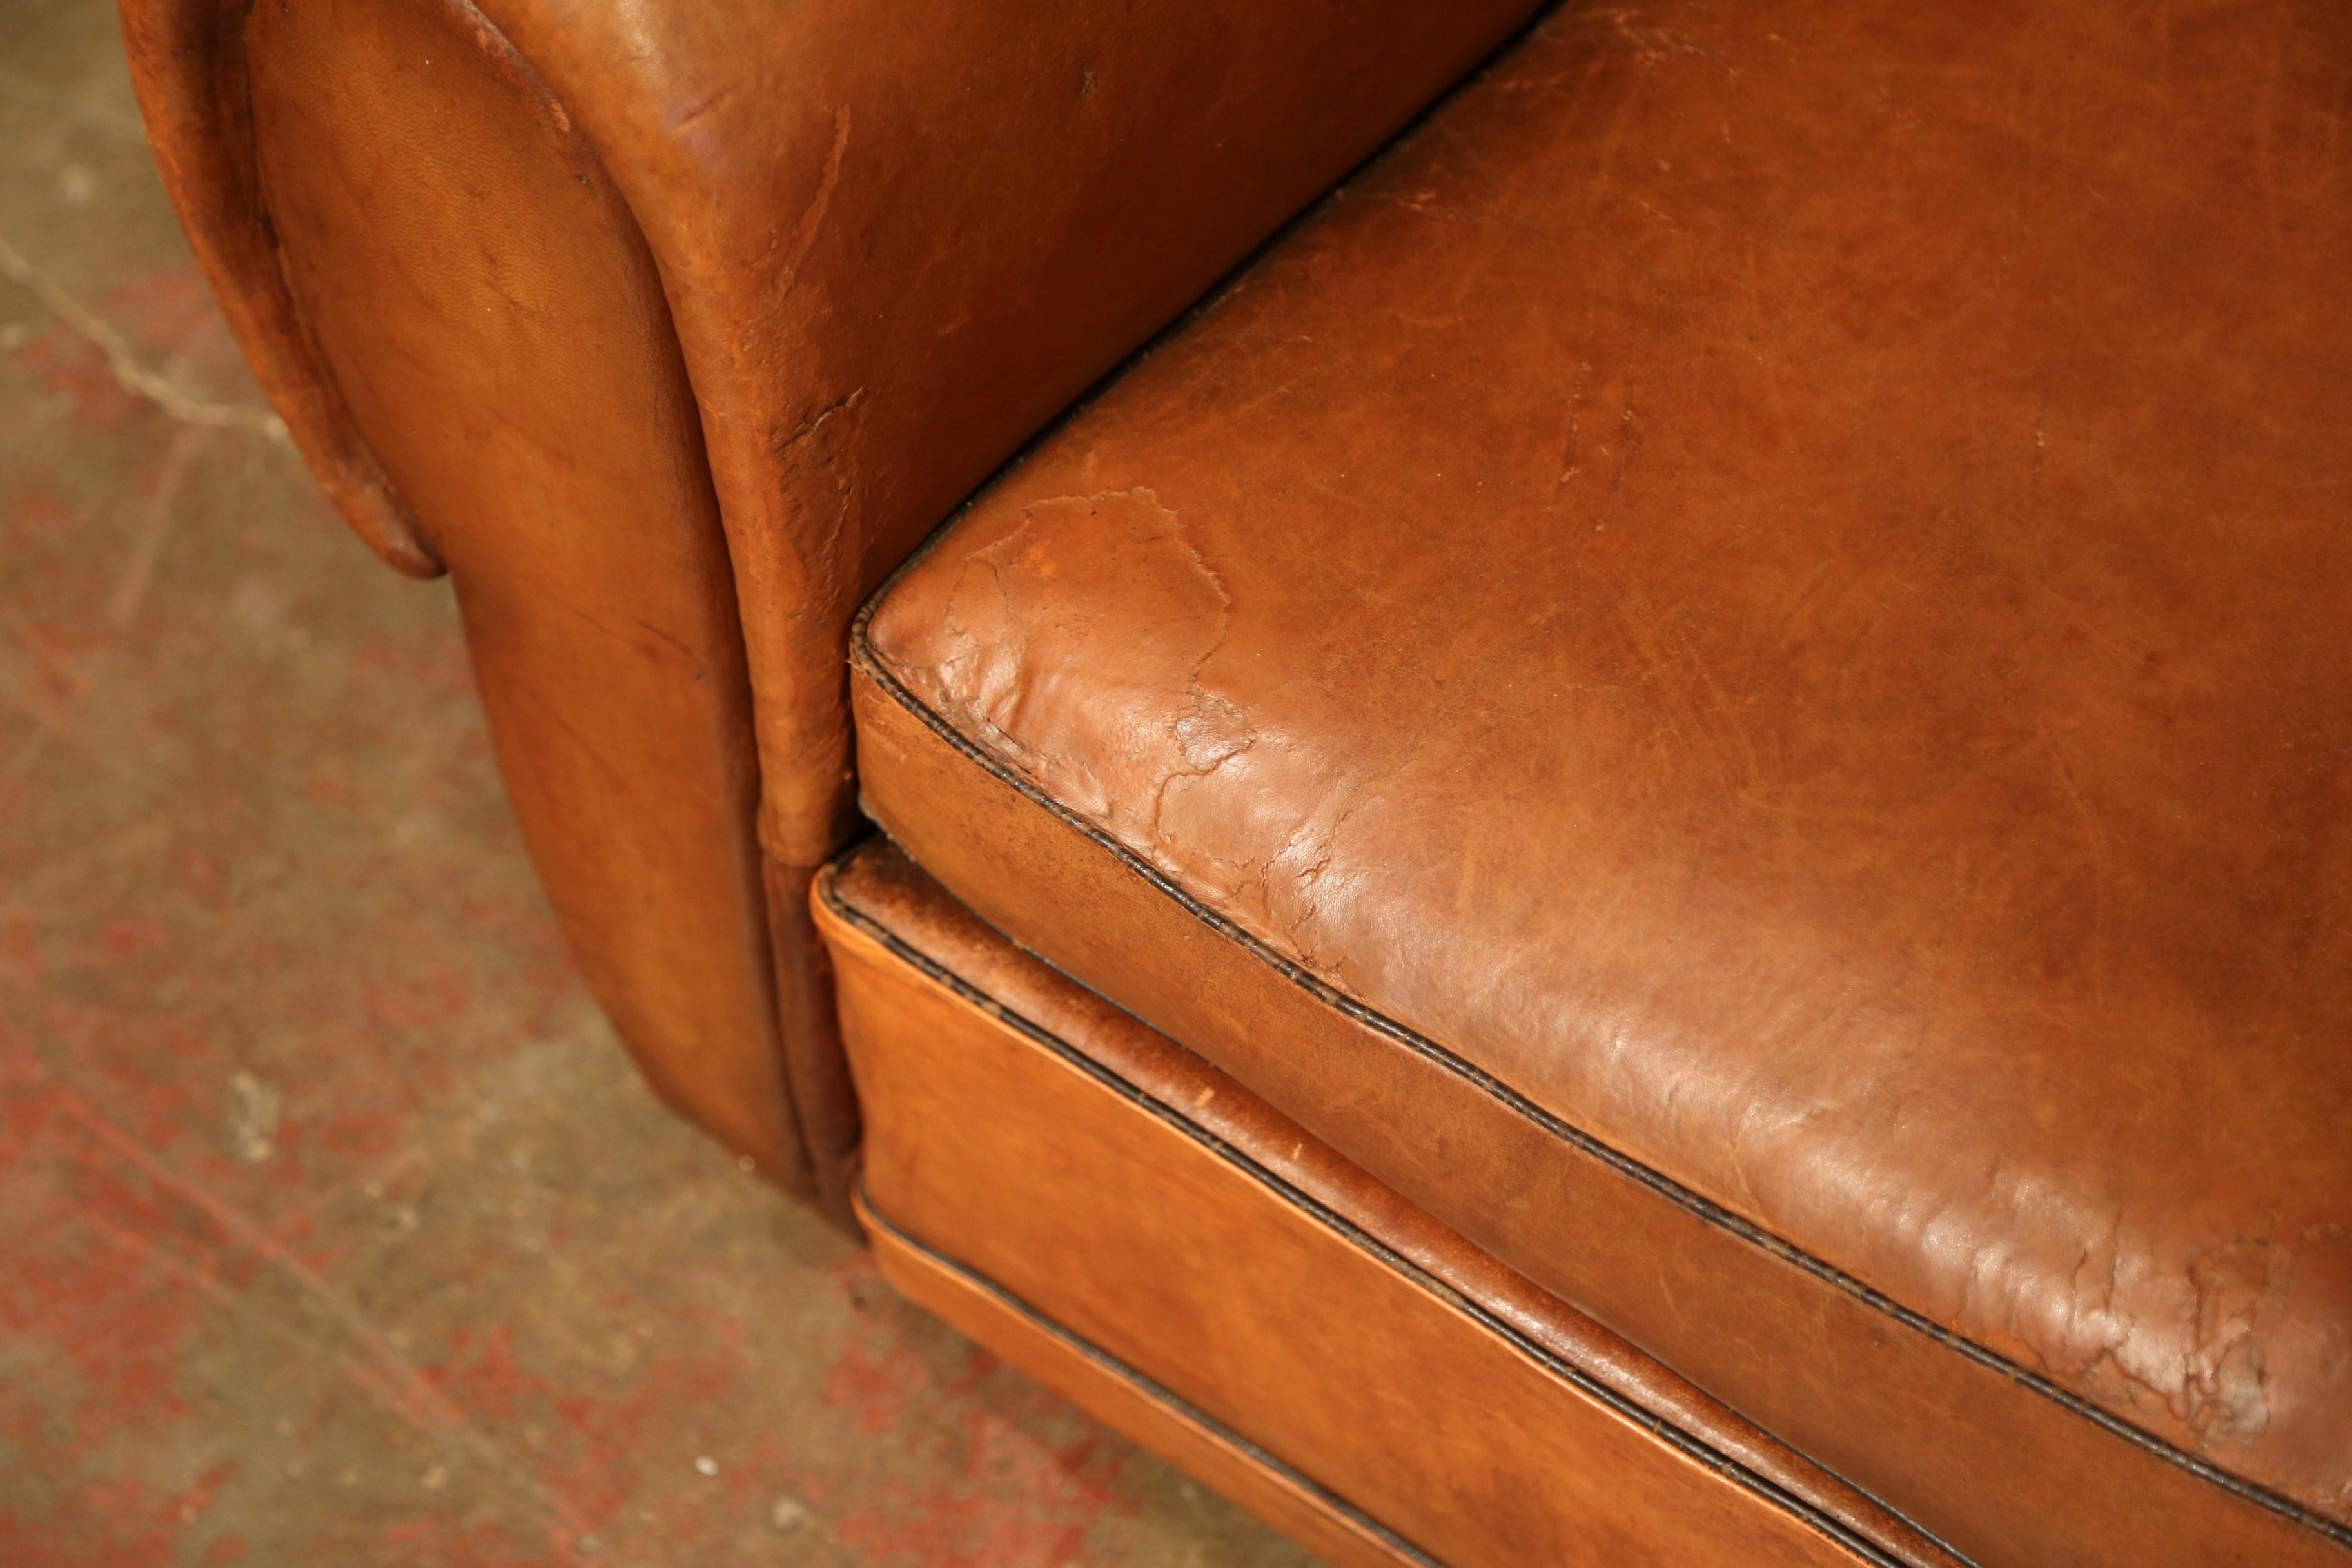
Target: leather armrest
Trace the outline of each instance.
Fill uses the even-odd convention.
[[[404,571],[453,570],[499,751],[543,877],[605,1005],[670,1096],[842,1212],[853,1122],[804,890],[854,822],[844,646],[856,605],[943,516],[1061,409],[1523,24],[1535,0],[351,0],[331,8],[223,0],[121,0],[134,75],[171,194],[247,354],[311,467],[358,532]],[[775,942],[772,980],[731,961],[723,985],[678,956],[689,928],[698,952]],[[790,1091],[757,1087],[781,1015]],[[742,889],[741,858],[765,847],[766,913]],[[681,854],[680,801],[710,823]]]
[[[813,865],[836,846],[846,758],[840,648],[858,602],[955,503],[1084,388],[1499,44],[1535,7],[1531,0],[805,0],[785,6],[735,0],[372,0],[382,5],[447,5],[484,42],[527,61],[602,162],[656,258],[697,398],[752,654],[765,784],[764,839],[780,860]],[[263,237],[267,219],[241,141],[244,9],[231,0],[122,0],[143,102],[200,250],[305,452],[362,533],[401,566],[429,567],[429,549],[311,370]]]

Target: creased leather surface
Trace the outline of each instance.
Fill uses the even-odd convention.
[[[1094,1343],[1127,1359],[1450,1564],[1874,1563],[1881,1568],[1957,1568],[1956,1560],[1910,1527],[1420,1212],[1212,1066],[1017,949],[878,837],[839,859],[820,879],[814,907],[842,973],[845,1029],[874,1120],[864,1184],[874,1210]],[[1056,1050],[1072,1052],[1193,1130],[1171,1138],[1168,1122],[1076,1069]],[[1180,1258],[1187,1279],[1152,1285]]]
[[[1560,1118],[1999,1357],[2326,1521],[2352,1521],[2352,458],[2338,414],[2352,376],[2352,200],[2341,174],[2352,16],[2330,5],[1720,8],[1693,1],[1562,17],[1008,479],[883,602],[871,637],[887,669],[960,732],[1272,952],[1499,1079]],[[1390,1139],[1439,1136],[1397,1107]],[[1051,910],[1021,934],[1055,957]]]
[[[1075,396],[1462,76],[1535,10],[1535,0],[365,0],[397,14],[436,13],[548,96],[560,130],[618,195],[619,244],[650,250],[693,395],[693,449],[669,456],[707,474],[726,533],[732,583],[704,575],[687,588],[736,593],[748,649],[760,775],[759,840],[769,855],[787,1072],[816,1179],[842,1215],[856,1133],[818,953],[801,930],[807,881],[854,826],[843,649],[854,610],[926,532]],[[428,574],[442,563],[317,358],[278,266],[269,212],[255,177],[246,61],[248,0],[121,0],[126,38],[167,185],[247,353],[310,465],[359,532],[397,566]],[[484,236],[530,226],[526,209],[484,224]],[[467,324],[455,317],[408,324],[463,338]],[[538,407],[498,411],[528,425]]]
[[[750,643],[763,772],[763,839],[780,862],[812,868],[836,849],[850,806],[843,647],[848,623],[865,596],[955,504],[1085,387],[1458,78],[1535,9],[1533,0],[1166,4],[1112,0],[1001,0],[946,6],[922,0],[811,0],[748,16],[742,0],[489,0],[481,12],[541,74],[609,168],[660,266],[698,399]]]

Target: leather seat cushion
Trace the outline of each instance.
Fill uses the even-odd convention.
[[[869,806],[940,880],[1021,942],[1215,1061],[1374,1173],[1762,1424],[1972,1552],[1998,1561],[2347,1561],[2352,1526],[2352,460],[2340,411],[2352,379],[2352,209],[2340,132],[2352,90],[2352,13],[2327,3],[2250,6],[1724,5],[1564,10],[997,483],[878,601],[858,645],[861,767]]]

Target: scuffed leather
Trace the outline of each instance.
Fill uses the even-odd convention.
[[[2352,16],[2331,5],[1738,7],[1668,1],[1563,16],[1009,478],[881,603],[871,643],[889,673],[969,741],[1264,945],[1630,1156],[2001,1358],[2326,1521],[2352,1521],[2352,455],[2339,414],[2352,377],[2352,198],[2341,176]],[[1395,1107],[1395,1140],[1438,1135]]]
[[[470,48],[546,112],[583,186],[612,193],[610,245],[651,258],[663,299],[610,324],[614,336],[671,335],[693,397],[687,426],[644,468],[688,468],[716,501],[728,556],[712,571],[698,527],[643,541],[662,591],[739,600],[757,730],[758,806],[793,1127],[761,1142],[772,1165],[803,1164],[844,1223],[857,1125],[839,1056],[822,953],[805,927],[808,879],[855,828],[842,651],[855,608],[949,510],[1079,393],[1522,24],[1537,0],[1314,0],[1269,5],[1252,0],[348,0],[359,26],[433,25],[453,40],[390,63],[428,79],[435,56]],[[280,269],[278,225],[257,174],[247,0],[120,0],[134,76],[170,194],[243,347],[310,466],[359,533],[404,571],[439,571],[441,539],[510,527],[511,516],[419,518],[434,500],[403,492],[356,420]],[[565,202],[502,207],[453,256],[417,268],[540,273],[540,258],[489,253],[541,218],[554,250],[572,243]],[[387,327],[463,360],[481,322],[425,286],[387,299]],[[730,1133],[778,1122],[780,1093],[730,1063],[739,1103],[698,1112]],[[544,403],[506,395],[527,359],[467,388],[511,435],[546,424]],[[594,880],[626,883],[631,850],[570,823],[567,853]],[[401,107],[416,123],[346,125],[351,142],[415,142],[437,132],[428,89]],[[446,425],[448,405],[387,399],[374,424],[403,437]],[[572,924],[655,925],[627,897],[590,904],[558,892]],[[543,534],[547,574],[522,561],[509,587],[562,576],[579,541],[558,528]],[[459,153],[400,171],[467,199],[467,158]],[[546,404],[578,404],[583,387],[550,365]],[[635,506],[646,487],[625,478],[608,498],[614,514]],[[735,1058],[769,1037],[765,1022],[713,1055]],[[761,940],[758,910],[713,947]],[[656,1032],[692,1034],[691,1016],[648,1018]],[[384,93],[354,93],[349,116],[374,113]],[[528,606],[560,621],[560,590]],[[391,252],[433,237],[385,235]],[[694,1060],[667,1076],[709,1077]]]
[[[604,159],[659,264],[698,400],[750,645],[763,776],[762,838],[780,863],[812,868],[837,848],[851,805],[842,650],[849,620],[874,586],[982,479],[1096,378],[1525,21],[1535,0],[1134,4],[1129,0],[1002,0],[945,6],[925,0],[809,0],[749,16],[741,0],[488,0],[480,12],[537,69]]]
[[[1345,1248],[1332,1248],[1282,1285],[1286,1218],[1260,1212],[1213,1244],[1212,1209],[1232,1202],[1216,1182],[1181,1181],[1190,1203],[1137,1214],[1139,1194],[1178,1183],[1186,1163],[1145,1125],[1117,1126],[1132,1107],[1095,1104],[1099,1089],[1062,1100],[993,1043],[1008,1018],[1045,1034],[1283,1184],[1299,1205],[1317,1205],[1427,1278],[1430,1296],[1473,1308],[1773,1491],[1767,1517],[1792,1502],[1876,1548],[1880,1568],[1962,1568],[1951,1553],[1419,1211],[1208,1063],[1022,952],[982,921],[884,837],[849,851],[820,877],[813,904],[843,974],[844,1021],[875,1116],[863,1182],[870,1206],[1100,1345],[1114,1345],[1259,1417],[1241,1429],[1325,1484],[1358,1478],[1341,1489],[1448,1564],[1563,1562],[1766,1564],[1788,1560],[1791,1542],[1774,1528],[1721,1529],[1724,1517],[1757,1512],[1749,1480],[1696,1465],[1659,1489],[1638,1457],[1575,1444],[1591,1415],[1568,1400],[1531,1414],[1519,1400],[1533,1365],[1483,1365],[1468,1348],[1416,1357],[1407,1346],[1429,1343],[1381,1309],[1384,1291],[1355,1292]],[[1267,1303],[1289,1340],[1322,1300],[1354,1322],[1347,1338],[1367,1385],[1429,1389],[1399,1434],[1328,1417],[1311,1352],[1289,1347],[1244,1374],[1223,1356],[1202,1356],[1197,1291]],[[1160,1223],[1213,1270],[1191,1289],[1138,1293],[1153,1266],[1106,1267]],[[1797,1557],[1854,1567],[1862,1554],[1799,1531]],[[1389,1468],[1381,1451],[1417,1450],[1406,1475]],[[1475,1389],[1490,1400],[1475,1424],[1451,1419],[1476,1404]],[[996,1172],[985,1198],[974,1194],[974,1168]],[[1483,1510],[1458,1506],[1465,1491],[1493,1500]]]
[[[444,5],[261,5],[248,18],[242,56],[257,187],[277,249],[274,267],[353,432],[390,481],[416,535],[448,569],[488,724],[516,815],[575,963],[656,1091],[796,1191],[848,1207],[829,1141],[808,1133],[809,1096],[793,1094],[779,1069],[778,1004],[754,821],[758,786],[744,648],[691,391],[651,258],[600,165],[527,68]]]

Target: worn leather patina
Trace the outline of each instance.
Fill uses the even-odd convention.
[[[814,905],[839,976],[844,1026],[871,1135],[862,1189],[880,1265],[913,1296],[1094,1407],[1116,1384],[1148,1383],[1157,1424],[1104,1404],[1107,1417],[1211,1474],[1240,1474],[1234,1493],[1336,1563],[1505,1568],[1555,1563],[1747,1564],[1756,1568],[1960,1568],[1937,1543],[1398,1197],[1206,1062],[1014,948],[888,844],[877,838],[820,878]],[[1153,1428],[1175,1422],[1248,1434],[1255,1450],[1208,1468]],[[1088,1355],[1038,1356],[1039,1324]]]
[[[1688,1557],[1717,1510],[1808,1562],[1822,1543],[1913,1561],[2344,1568],[2352,1557],[2352,197],[2343,178],[2352,15],[2334,2],[1559,5],[1325,205],[1303,210],[1526,25],[1535,3],[609,0],[122,0],[133,68],[170,192],[274,405],[356,531],[404,571],[449,571],[518,815],[584,972],[659,1089],[846,1226],[861,1158],[913,1226],[881,1245],[908,1291],[1064,1365],[1078,1335],[1181,1381],[1193,1327],[1247,1316],[1213,1294],[1160,1311],[1158,1259],[1265,1268],[1365,1369],[1361,1387],[1261,1340],[1213,1434],[1165,1401],[1135,1419],[1310,1538],[1397,1545],[1315,1499],[1308,1463],[1376,1479],[1397,1456],[1275,1397],[1475,1385],[1491,1343],[1422,1333],[1457,1309],[1575,1340],[1638,1429],[1675,1426],[1750,1473],[1619,1510],[1612,1476],[1704,1479],[1609,1426],[1550,1496],[1507,1439],[1581,1444],[1531,1403],[1448,1398],[1426,1429],[1474,1460],[1393,1483],[1433,1536],[1512,1485],[1463,1538],[1542,1559],[1577,1510],[1622,1525],[1616,1555]],[[843,936],[895,1107],[863,1150],[810,883],[861,826],[852,790],[941,886],[865,891],[1063,1026],[1014,1052],[989,1003]],[[1348,1254],[1351,1294],[1323,1300],[1312,1209],[1236,1184],[1237,1151],[1427,1260],[1409,1289]],[[1058,1126],[1090,1153],[993,1210],[968,1133],[1051,1156]],[[1128,1072],[1173,1095],[1131,1139],[1119,1103],[1057,1091]],[[1217,1203],[1119,1231],[1120,1193],[1210,1190]],[[855,606],[1008,459],[1010,465],[851,633]],[[1087,390],[1271,236],[1255,262],[1107,384]],[[982,1266],[1062,1310],[981,1310]],[[1098,1290],[1057,1277],[1080,1245],[1129,1260]]]
[[[518,795],[575,946],[609,956],[598,992],[672,1097],[793,1184],[811,1186],[845,1226],[857,1130],[804,895],[814,869],[856,832],[843,648],[857,605],[962,498],[1087,387],[1527,21],[1536,0],[1131,3],[1127,0],[802,0],[784,7],[727,0],[375,0],[312,16],[233,0],[121,0],[134,76],[168,189],[248,358],[313,469],[358,531],[393,564],[423,574],[448,566],[533,637],[473,641],[487,686],[542,688],[606,727],[679,731],[709,691],[666,679],[717,655],[604,647],[643,636],[618,603],[637,582],[664,631],[687,599],[697,633],[728,619],[751,688],[755,816],[696,836],[703,876],[666,867],[658,898],[626,892],[632,868],[663,857],[662,834],[606,809],[622,794],[657,815],[659,788],[614,788],[602,742],[514,715],[507,752],[591,799],[577,812],[544,791]],[[635,442],[658,474],[613,481],[593,527],[535,527],[415,479],[474,464],[468,496],[522,495],[571,458],[610,468]],[[684,427],[632,427],[602,452],[579,436],[643,391],[575,368],[608,345],[691,390]],[[478,328],[509,349],[539,338],[541,353],[499,366],[504,378],[368,400],[359,357],[490,362],[461,342]],[[709,951],[773,945],[772,979],[706,957],[687,963],[763,1016],[719,1032],[661,954],[680,920],[709,931]],[[647,269],[599,330],[546,305],[589,251],[606,273]],[[701,799],[739,795],[734,735],[694,738],[667,765]],[[316,311],[368,275],[401,279],[352,311],[362,330],[320,337]],[[766,910],[742,908],[731,841],[750,832],[765,853]],[[319,134],[270,142],[273,83],[281,107],[310,95]],[[564,610],[565,580],[608,574],[593,624]],[[640,735],[617,770],[658,769],[662,746]],[[275,196],[305,192],[309,222],[279,226]],[[702,533],[714,507],[727,552],[715,568]]]
[[[1813,1456],[1988,1562],[2342,1562],[2352,1524],[2352,454],[2340,415],[2352,375],[2352,208],[2340,177],[2352,17],[2337,6],[1748,7],[1664,1],[1559,17],[1002,481],[884,597],[871,623],[859,720],[866,794],[890,833],[993,924],[1223,1066],[1386,1181]]]

